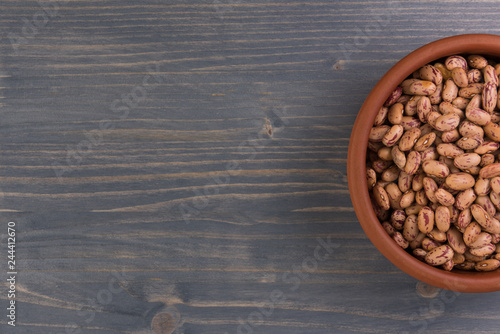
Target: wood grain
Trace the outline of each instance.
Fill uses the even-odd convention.
[[[16,221],[18,236],[17,327],[8,326],[4,314],[0,318],[1,333],[224,333],[498,333],[498,293],[464,295],[441,290],[435,298],[424,298],[415,291],[417,281],[398,270],[373,247],[360,227],[351,205],[346,180],[346,160],[351,128],[363,100],[380,77],[405,54],[437,38],[469,32],[500,34],[499,10],[494,1],[378,1],[248,2],[240,0],[188,1],[75,0],[59,1],[55,15],[46,14],[37,1],[4,0],[0,5],[0,221]],[[1,310],[7,305],[7,293],[0,293]],[[326,242],[336,246],[331,249],[317,248]],[[39,27],[28,28],[35,18]]]

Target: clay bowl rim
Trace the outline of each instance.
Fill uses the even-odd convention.
[[[420,47],[406,56],[394,65],[377,83],[367,97],[360,109],[353,127],[349,143],[347,165],[347,173],[349,190],[354,210],[363,229],[376,248],[390,261],[404,272],[421,281],[440,288],[455,291],[472,293],[500,291],[500,268],[492,272],[470,272],[455,270],[449,272],[426,264],[418,260],[397,245],[385,231],[376,216],[372,208],[367,188],[365,163],[369,130],[373,123],[377,112],[397,85],[419,68],[428,63],[453,54],[479,54],[500,58],[500,36],[487,34],[465,34],[440,39]]]

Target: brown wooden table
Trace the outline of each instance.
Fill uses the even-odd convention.
[[[4,0],[0,4],[0,215],[2,224],[0,316],[0,333],[130,333],[228,333],[499,333],[499,294],[461,294],[426,288],[388,262],[368,241],[353,212],[346,181],[346,160],[350,131],[363,100],[380,77],[405,54],[435,39],[463,33],[500,33],[499,9],[495,2],[434,1],[414,2],[365,1],[251,2],[240,0],[176,1],[75,0],[47,1]],[[8,222],[15,223],[15,298],[8,297]],[[16,327],[8,326],[9,300],[16,300]]]

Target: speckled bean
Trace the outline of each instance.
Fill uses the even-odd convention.
[[[452,259],[455,265],[461,264],[465,262],[465,256],[462,254],[457,253],[454,249],[454,254],[453,259]]]
[[[470,249],[468,249],[464,254],[466,261],[470,261],[477,262],[485,260],[485,257],[483,256],[477,256],[470,253]]]
[[[385,107],[389,107],[393,105],[399,98],[402,94],[403,90],[402,88],[398,86],[394,90],[387,99],[384,104]]]
[[[468,68],[467,62],[465,58],[461,56],[457,55],[454,55],[447,57],[444,63],[444,64],[449,71],[453,70],[454,68],[459,67],[465,70]]]
[[[422,189],[424,186],[424,182],[423,180],[426,174],[420,173],[414,176],[412,180],[412,188],[414,191],[418,191]]]
[[[429,251],[438,247],[442,244],[432,239],[425,236],[422,241],[421,243],[421,247],[428,252]],[[426,235],[425,233],[424,235]]]
[[[457,97],[452,101],[452,105],[457,108],[461,110],[465,110],[470,101],[470,100],[465,98],[459,97]]]
[[[397,125],[401,124],[404,114],[404,107],[402,103],[394,103],[390,108],[388,112],[387,119],[391,124]]]
[[[500,178],[498,175],[497,177],[493,177],[490,181],[490,185],[492,190],[496,193],[500,193]]]
[[[498,98],[498,92],[497,94],[498,86],[498,82],[494,83],[492,80],[484,85],[482,96],[482,105],[485,111],[489,113],[493,112],[497,104]]]
[[[398,181],[398,186],[400,190],[404,193],[409,190],[412,189],[412,185],[413,175],[409,175],[403,170],[401,170]]]
[[[445,182],[448,187],[455,190],[463,190],[474,187],[475,181],[474,177],[469,174],[461,172],[462,173],[458,173],[452,174],[447,177]]]
[[[427,256],[427,251],[421,248],[415,248],[414,250],[413,248],[412,254],[418,259],[422,261],[424,261],[426,254]],[[411,244],[410,245],[411,247]]]
[[[464,170],[462,169],[467,169],[479,165],[481,161],[481,157],[479,154],[475,153],[464,153],[454,158],[454,165],[458,168]]]
[[[435,193],[438,189],[438,187],[436,183],[432,178],[428,177],[424,177],[423,180],[423,188],[425,192],[426,197],[432,202],[435,203],[437,202],[437,198],[435,197]]]
[[[466,116],[465,115],[463,110],[455,106],[452,103],[444,101],[440,103],[438,107],[439,112],[443,114],[443,115],[451,113],[457,114],[460,118],[461,119],[462,119]],[[457,97],[454,101],[457,99],[458,99]]]
[[[460,210],[464,210],[468,208],[473,204],[477,197],[475,193],[473,188],[468,188],[458,193],[455,198],[455,206]]]
[[[472,108],[467,110],[465,115],[468,120],[473,123],[480,126],[483,126],[487,124],[491,121],[491,116],[489,111],[483,110],[479,108]]]
[[[433,145],[437,137],[435,132],[431,132],[419,138],[415,144],[413,148],[415,150],[420,152],[425,150],[429,148],[432,144]]]
[[[460,118],[457,114],[453,113],[443,115],[436,119],[434,126],[434,128],[438,130],[439,131],[449,131],[455,129],[460,123]]]
[[[451,72],[451,76],[453,80],[458,87],[465,87],[469,84],[468,80],[467,73],[464,68],[458,67],[454,67]]]
[[[405,172],[410,175],[411,175],[415,174],[420,166],[421,160],[421,154],[416,151],[412,151],[408,154],[407,159],[407,161],[405,167]]]
[[[373,192],[375,200],[380,207],[384,210],[389,210],[390,208],[389,198],[387,193],[383,187],[377,184],[373,187]]]
[[[430,100],[432,105],[436,105],[440,103],[442,100],[443,84],[442,82],[436,85],[436,89],[433,94],[428,95],[429,99]]]
[[[479,94],[482,92],[484,84],[480,83],[473,83],[459,89],[458,94],[458,96],[465,98],[472,98],[474,95]]]
[[[437,152],[436,148],[434,147],[430,147],[421,152],[421,154],[422,161],[432,160],[436,160],[439,159],[440,155]]]
[[[484,82],[487,83],[491,83],[495,86],[498,86],[498,77],[496,74],[495,68],[492,66],[490,65],[488,65],[482,69],[483,73]]]
[[[459,90],[457,86],[453,80],[451,79],[447,79],[444,84],[443,88],[442,97],[443,101],[450,102],[450,103],[458,96],[458,92]]]
[[[481,227],[478,223],[473,221],[465,228],[463,235],[463,239],[466,245],[468,246],[476,241],[479,236],[481,232]]]
[[[435,248],[428,252],[426,256],[425,257],[425,262],[433,266],[439,266],[452,259],[454,253],[451,247],[447,245],[442,245],[440,246]]]
[[[481,95],[474,95],[470,100],[465,109],[465,111],[466,113],[469,109],[480,108],[482,107],[482,99]]]
[[[491,201],[497,210],[500,211],[500,194],[497,193],[492,191],[489,195]]]
[[[423,96],[418,100],[417,105],[417,115],[420,121],[423,122],[427,122],[429,114],[430,114],[432,110],[431,106],[431,102],[428,96]]]
[[[383,146],[377,152],[378,157],[383,160],[390,161],[394,160],[393,159],[391,153],[391,148]]]
[[[419,231],[426,234],[430,232],[434,227],[434,221],[435,217],[434,216],[434,212],[430,207],[426,206],[419,211],[418,218],[417,217]]]
[[[472,261],[467,261],[466,259],[463,263],[457,264],[457,268],[461,270],[468,271],[474,270],[475,269],[475,265],[476,263]]]
[[[478,248],[486,246],[490,244],[491,244],[492,239],[491,234],[490,234],[486,232],[481,232],[475,241],[468,246],[471,248]]]
[[[456,145],[452,143],[443,143],[438,145],[437,146],[437,151],[440,155],[448,157],[453,159],[462,154],[465,152]]]
[[[418,205],[425,206],[427,205],[429,200],[428,199],[423,189],[419,190],[420,191],[415,192],[415,201]]]
[[[487,137],[496,142],[500,142],[500,126],[497,124],[493,122],[490,122],[483,127],[484,132]]]
[[[473,255],[477,256],[482,257],[490,255],[494,253],[496,248],[493,244],[489,244],[484,246],[476,248],[470,248],[469,252]]]
[[[447,69],[445,65],[443,63],[439,63],[439,62],[432,65],[436,68],[441,72],[444,81],[448,80],[451,76],[451,71]]]
[[[446,206],[450,206],[454,204],[455,202],[455,198],[452,194],[445,190],[441,188],[434,193],[434,194],[437,200],[441,205]]]
[[[491,164],[482,168],[481,169],[479,175],[483,178],[491,178],[495,177],[500,176],[500,163],[495,163]]]
[[[472,69],[467,72],[467,77],[468,83],[477,83],[482,81],[483,77],[482,72],[477,69]]]
[[[496,259],[488,259],[476,263],[474,267],[476,271],[482,271],[484,272],[493,271],[499,268],[500,268],[500,261]]]
[[[384,171],[381,175],[381,179],[382,181],[391,182],[396,181],[399,176],[400,170],[398,166],[396,165],[392,165]]]
[[[392,165],[392,162],[390,161],[379,159],[373,162],[371,167],[378,173],[382,173],[385,170]]]
[[[494,163],[495,159],[495,156],[492,154],[483,154],[481,158],[481,161],[480,166],[483,167]]]
[[[374,125],[375,127],[383,125],[387,119],[388,111],[389,109],[386,107],[382,106],[379,110],[376,116],[374,121]]]
[[[395,229],[400,230],[402,229],[407,216],[405,212],[402,210],[394,210],[391,215],[390,218],[391,224]]]
[[[401,198],[403,194],[402,193],[399,189],[398,185],[395,183],[391,182],[385,186],[386,194],[387,192],[389,202],[392,209],[399,210],[401,209],[400,204]]]
[[[476,148],[484,142],[484,140],[482,136],[472,136],[470,137],[463,137],[459,140],[456,143],[457,146],[464,150],[472,150]]]
[[[382,141],[382,140],[387,132],[391,129],[391,127],[387,125],[382,125],[380,126],[372,127],[370,131],[369,138],[370,141],[378,142]]]
[[[430,81],[420,80],[416,79],[416,80],[403,87],[403,90],[404,94],[419,95],[429,95],[433,93],[436,89],[436,85]]]
[[[396,230],[389,222],[385,221],[381,223],[384,229],[389,236],[392,236],[396,231]]]
[[[427,160],[422,163],[422,167],[425,173],[439,177],[447,177],[449,174],[449,169],[447,165],[441,162],[434,160]]]
[[[406,104],[405,107],[405,115],[410,116],[412,116],[416,114],[417,112],[417,106],[418,102],[422,96],[412,95]]]
[[[462,209],[459,215],[457,220],[456,227],[462,231],[471,223],[472,219],[472,215],[469,208],[468,207],[463,209]]]
[[[402,248],[404,249],[408,248],[409,244],[408,242],[403,236],[400,232],[396,231],[392,236],[393,240]]]
[[[404,129],[402,125],[393,125],[386,133],[382,138],[382,142],[385,146],[390,147],[394,146],[398,141],[404,133]]]
[[[403,209],[405,209],[409,207],[414,203],[415,199],[415,193],[414,191],[410,189],[403,193],[402,197],[401,197],[399,206]]]
[[[432,231],[428,233],[427,234],[428,237],[440,243],[443,243],[447,241],[447,237],[446,233],[441,231],[435,227],[434,227]]]
[[[437,85],[441,83],[443,79],[442,73],[435,67],[429,64],[425,65],[419,69],[419,75],[420,79],[430,81]]]
[[[418,128],[413,128],[404,132],[404,133],[400,139],[399,145],[399,149],[404,152],[411,150],[421,134],[421,130]]]
[[[479,224],[484,228],[487,228],[491,226],[491,218],[489,214],[481,206],[477,204],[473,204],[470,208],[472,214],[474,218],[477,222]]]
[[[435,222],[436,226],[440,231],[445,232],[449,230],[451,221],[451,215],[450,210],[445,206],[443,205],[438,207],[435,211]]]
[[[488,65],[488,62],[486,58],[480,55],[469,55],[467,58],[468,65],[472,68],[477,69],[482,69]]]
[[[500,220],[494,217],[491,217],[491,220],[489,225],[483,227],[484,231],[485,231],[492,234],[500,234]]]
[[[402,121],[400,125],[402,125],[405,131],[406,131],[413,128],[417,128],[421,126],[421,122],[417,118],[410,116],[403,116]]]
[[[375,171],[371,168],[367,168],[367,172],[366,170],[367,176],[367,184],[369,189],[371,190],[375,185],[377,181],[377,175]]]
[[[417,216],[415,215],[411,215],[406,218],[404,225],[402,234],[406,240],[410,242],[416,239],[416,238],[419,233],[418,225],[417,220]]]
[[[490,141],[484,141],[484,142],[475,149],[474,148],[474,153],[476,153],[482,155],[493,152],[499,149],[500,145],[498,142]]]
[[[488,195],[491,189],[491,183],[490,179],[486,179],[480,177],[476,179],[476,183],[474,187],[474,189],[475,193],[479,196],[484,196]]]
[[[487,195],[478,195],[474,203],[480,205],[492,218],[496,213],[496,209],[495,207]]]
[[[458,132],[464,137],[476,137],[474,136],[480,137],[484,137],[484,133],[483,128],[467,120],[466,120],[462,122],[458,128]]]
[[[422,244],[422,240],[427,237],[426,236],[426,235],[420,232],[419,233],[416,238],[412,241],[410,242],[410,246],[412,249],[419,248],[420,248]]]
[[[452,143],[456,141],[461,137],[457,129],[452,129],[454,130],[446,131],[442,132],[441,137],[441,141],[442,139],[443,143]]]
[[[447,236],[448,244],[451,246],[455,253],[462,254],[464,254],[467,249],[467,247],[463,239],[463,235],[456,228],[452,227],[447,232]]]

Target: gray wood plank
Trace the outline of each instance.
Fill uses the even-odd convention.
[[[500,34],[499,10],[494,1],[344,1],[274,2],[216,1],[51,1],[59,7],[45,12],[37,1],[3,0],[0,7],[0,220],[17,222],[17,327],[8,326],[5,315],[0,316],[1,333],[274,333],[497,333],[499,293],[462,295],[440,290],[434,298],[424,298],[415,291],[417,281],[398,270],[373,247],[359,226],[348,195],[346,173],[347,143],[357,111],[377,80],[405,54],[437,38],[469,32]],[[335,245],[323,260],[315,256],[320,240]],[[0,304],[5,313],[7,293],[0,293]],[[39,26],[28,26],[36,18]],[[2,229],[2,246],[7,240]]]

